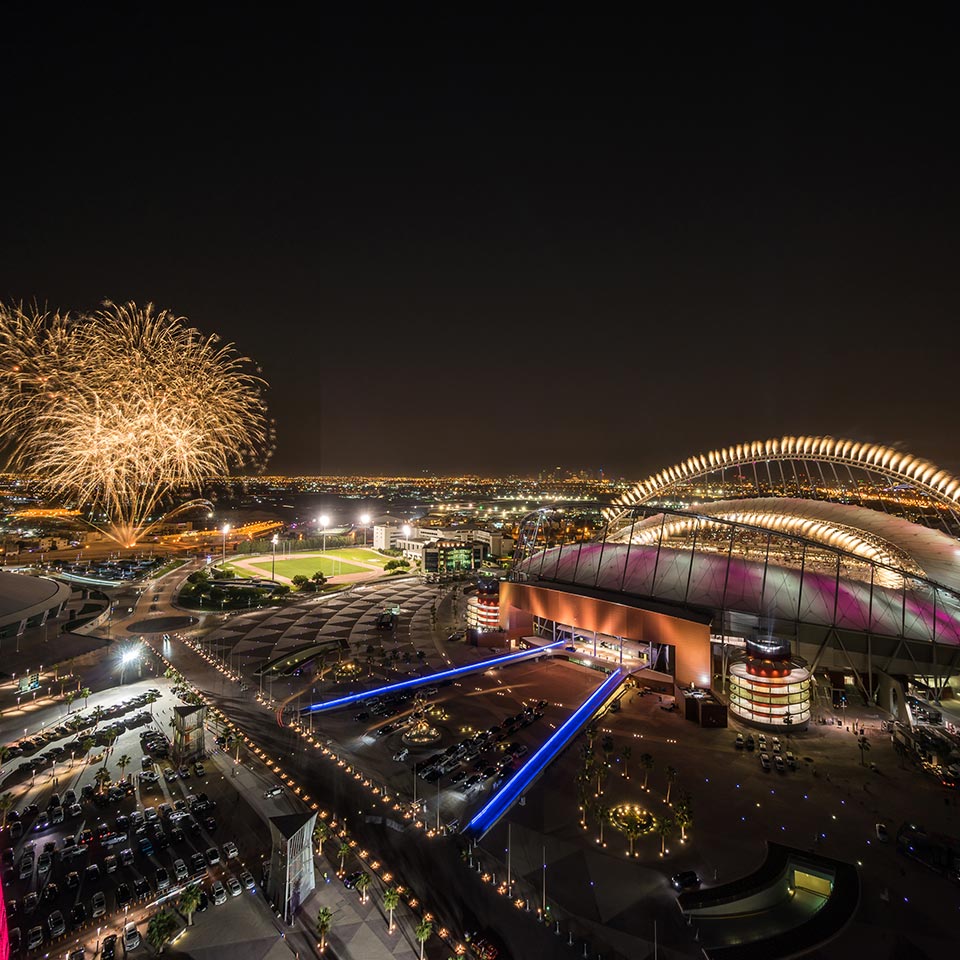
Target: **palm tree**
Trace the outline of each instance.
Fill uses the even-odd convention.
[[[84,687],[75,695],[78,697],[84,699],[84,709],[87,709],[88,703],[88,699],[92,692],[89,687]]]
[[[629,779],[629,774],[628,765],[632,755],[632,749],[630,745],[626,745],[621,749],[621,754],[624,764],[623,772],[622,776],[626,779]]]
[[[417,926],[415,930],[415,938],[420,944],[420,960],[423,960],[425,944],[433,934],[433,924],[429,921],[423,918]]]
[[[68,710],[67,709],[68,715],[72,710],[72,703],[78,698],[79,694],[75,691],[68,691],[64,696],[64,700],[67,706]]]
[[[596,813],[599,826],[599,830],[598,843],[602,846],[604,845],[603,836],[603,830],[605,822],[608,820],[610,813],[610,808],[602,803],[598,803],[596,809]]]
[[[320,939],[319,949],[321,953],[324,952],[326,944],[326,938],[330,931],[333,921],[333,915],[331,910],[326,907],[321,907],[318,912],[317,916],[316,925],[317,935]]]
[[[126,767],[130,765],[133,761],[128,755],[123,754],[116,762],[120,770],[121,778],[123,778]]]
[[[661,840],[661,847],[660,856],[663,857],[666,852],[666,842],[675,833],[675,823],[670,817],[665,817],[657,820],[655,828],[656,832]]]
[[[318,854],[322,854],[323,846],[329,836],[329,825],[323,820],[317,822],[313,834],[313,840],[316,845]]]
[[[389,912],[389,919],[388,932],[393,934],[394,928],[394,911],[399,905],[399,893],[396,888],[392,887],[384,892],[383,902],[384,908]]]
[[[163,952],[164,947],[178,927],[177,919],[169,911],[160,911],[150,918],[147,929],[147,941],[159,954]]]
[[[2,814],[2,821],[0,821],[0,830],[4,829],[6,826],[7,817],[9,810],[13,807],[15,802],[12,793],[6,791],[0,798],[0,814]]]
[[[693,821],[692,812],[691,798],[689,794],[685,792],[681,792],[674,807],[674,818],[676,825],[680,827],[681,833],[681,842],[686,842],[686,829],[691,826]]]
[[[644,780],[643,787],[644,791],[647,791],[649,774],[654,766],[654,759],[650,753],[643,753],[639,759],[640,766],[644,771]]]
[[[98,792],[102,792],[104,786],[110,782],[111,776],[104,763],[95,776],[95,781],[98,785]]]
[[[343,875],[344,869],[344,863],[346,858],[350,852],[350,847],[348,842],[342,841],[338,851],[339,861],[340,859],[339,873]]]
[[[89,762],[89,753],[96,745],[96,741],[91,737],[86,737],[81,744],[81,749],[84,753],[86,757],[86,762]]]
[[[366,891],[371,882],[371,877],[366,873],[362,873],[355,883],[355,887],[361,893],[361,900],[364,904],[366,901]]]
[[[193,915],[199,906],[202,894],[201,888],[198,883],[190,883],[184,890],[181,895],[179,902],[179,906],[181,910],[187,917],[188,925],[193,925]]]
[[[93,721],[94,726],[93,729],[96,729],[96,727],[103,718],[104,712],[103,708],[99,706],[96,706],[91,713],[91,718]]]
[[[104,757],[104,766],[107,758],[109,756],[116,741],[118,736],[116,733],[111,731],[106,738]]]
[[[665,801],[669,806],[670,802],[670,797],[673,784],[676,782],[677,776],[677,770],[671,766],[666,767],[667,791]]]

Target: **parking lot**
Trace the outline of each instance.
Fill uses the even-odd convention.
[[[153,680],[114,689],[97,698],[102,703],[47,727],[43,751],[38,744],[23,744],[24,756],[8,762],[4,787],[13,800],[0,841],[8,922],[13,950],[47,952],[53,947],[94,952],[99,944],[102,957],[119,947],[107,937],[120,933],[125,919],[138,920],[164,902],[174,901],[188,881],[202,882],[201,912],[258,889],[261,862],[269,846],[265,824],[250,811],[237,807],[238,795],[211,761],[175,770],[169,760],[169,725],[172,707],[178,703],[166,681]],[[208,733],[208,751],[217,749]],[[130,937],[128,950],[138,949]]]
[[[366,701],[322,716],[322,740],[369,775],[411,802],[415,796],[427,807],[431,824],[436,820],[438,801],[440,825],[463,823],[520,764],[526,756],[538,749],[603,679],[598,673],[558,659],[539,662],[523,662],[427,687],[421,700],[413,690],[384,696],[375,702]],[[419,721],[436,730],[437,740],[417,746],[404,738]]]

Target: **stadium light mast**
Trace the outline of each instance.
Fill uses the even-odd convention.
[[[326,546],[325,547],[326,529],[329,524],[329,516],[325,514],[318,517],[318,524],[320,525],[322,532],[322,552],[325,552]]]
[[[366,529],[370,522],[370,515],[365,513],[361,515],[359,519],[363,529],[363,546],[366,547],[367,543],[367,538]]]
[[[275,570],[276,550],[279,538],[277,534],[273,534],[272,541],[273,552],[272,557],[271,580],[275,582]]]
[[[222,528],[222,566],[225,572],[225,543],[227,534],[231,528],[230,524],[225,523]]]

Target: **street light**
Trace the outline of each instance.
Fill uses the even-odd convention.
[[[326,529],[329,524],[329,516],[324,514],[318,518],[318,523],[321,527],[323,540],[322,541],[322,552],[325,552],[325,543]]]
[[[229,532],[231,528],[230,525],[225,523],[222,528],[222,566],[225,570],[225,542],[227,533]]]
[[[139,656],[139,650],[135,649],[131,649],[122,653],[121,658],[121,674],[120,685],[123,685],[125,668],[128,663],[131,663],[137,660]]]
[[[275,581],[275,566],[276,550],[279,538],[276,534],[272,538],[273,551],[272,564],[272,568],[271,579]]]
[[[366,534],[366,526],[370,523],[370,519],[371,519],[369,514],[363,514],[360,516],[360,520],[363,530],[363,545],[365,548],[367,539]]]

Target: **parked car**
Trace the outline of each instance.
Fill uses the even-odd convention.
[[[219,864],[221,861],[219,850],[215,847],[211,847],[206,850],[205,854],[208,865],[213,866]]]
[[[242,889],[241,885],[235,877],[231,875],[226,879],[226,885],[231,896],[238,896],[242,893]]]
[[[136,924],[132,922],[129,922],[124,925],[123,932],[123,940],[125,951],[131,951],[141,945],[141,937]]]
[[[246,870],[241,872],[239,879],[244,888],[251,891],[255,889],[255,883],[254,878],[250,872]]]
[[[106,900],[103,892],[97,890],[92,897],[91,910],[91,915],[94,920],[106,914]]]
[[[118,908],[122,909],[128,906],[132,902],[133,894],[131,887],[125,882],[119,885],[117,889],[116,896]]]
[[[50,937],[55,938],[63,935],[66,931],[66,924],[61,910],[55,910],[47,917],[47,925]]]
[[[240,855],[238,849],[234,843],[230,841],[223,844],[223,852],[227,860],[236,858]]]
[[[217,879],[212,885],[211,890],[212,898],[215,905],[220,905],[226,902],[227,898],[227,893],[223,884]]]
[[[100,960],[114,960],[116,950],[117,934],[108,934],[101,943]]]
[[[765,753],[761,753],[759,758],[761,766],[763,770],[768,772],[771,768],[771,764],[769,756]]]
[[[345,876],[342,881],[345,888],[349,889],[353,889],[360,877],[363,875],[364,871],[355,871]]]

